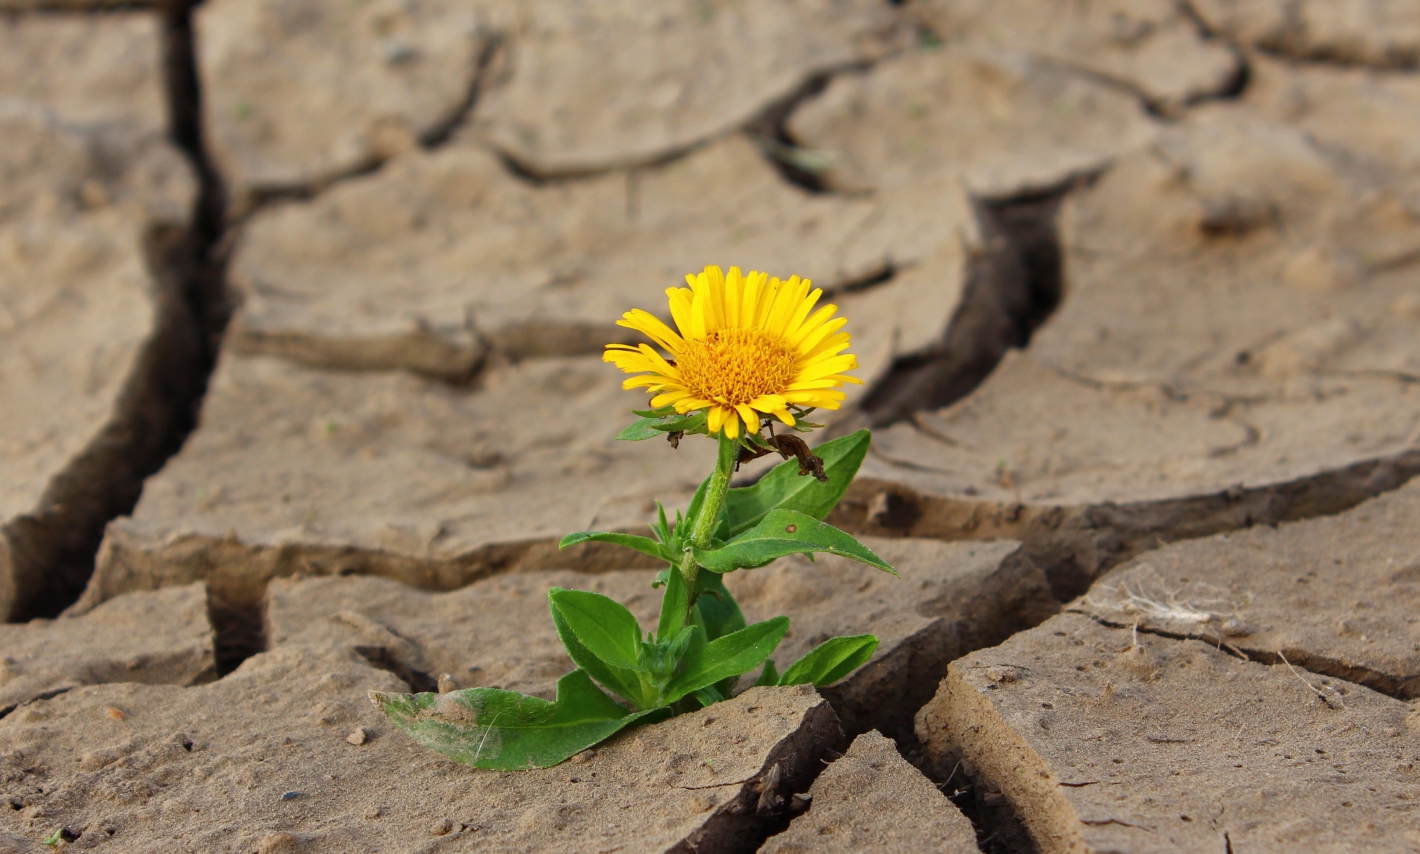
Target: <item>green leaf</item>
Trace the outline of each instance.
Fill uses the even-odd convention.
[[[711,572],[724,573],[743,568],[755,568],[790,554],[822,552],[843,556],[877,567],[894,575],[899,575],[892,567],[848,534],[801,512],[790,510],[774,510],[766,514],[760,523],[720,548],[695,552],[696,561]]]
[[[704,688],[698,689],[692,693],[702,707],[707,707],[721,701],[727,698],[721,694],[717,687],[712,685]]]
[[[607,542],[624,546],[662,560],[671,561],[670,553],[666,546],[647,537],[609,532],[577,532],[563,537],[559,544],[559,550],[588,541]]]
[[[639,441],[656,437],[671,432],[682,432],[695,433],[704,431],[707,415],[703,412],[682,416],[675,415],[673,406],[671,412],[664,415],[640,418],[618,433],[617,440]]]
[[[695,603],[708,640],[714,640],[745,628],[746,621],[735,599],[725,585],[721,575],[701,573],[697,578],[697,587],[702,591]]]
[[[671,529],[668,523],[664,507],[659,500],[656,502],[658,514],[656,525],[653,528],[653,532],[662,545],[670,543]]]
[[[729,536],[735,536],[759,523],[767,512],[775,509],[796,510],[819,519],[825,518],[846,492],[867,453],[872,437],[868,430],[861,430],[824,444],[813,451],[823,460],[827,482],[820,482],[813,477],[799,475],[798,460],[790,459],[777,466],[750,487],[730,489],[727,494],[726,509]]]
[[[710,642],[686,655],[683,671],[665,687],[661,700],[663,704],[669,704],[688,694],[725,679],[743,674],[755,668],[771,655],[789,627],[789,618],[781,616],[748,627]]]
[[[647,410],[632,410],[632,413],[640,417],[651,419],[664,417],[675,413],[675,408],[673,404]]]
[[[474,688],[442,694],[403,694],[371,692],[371,697],[383,710],[389,719],[418,743],[459,762],[483,769],[508,771],[556,765],[634,723],[666,713],[660,709],[631,713],[597,688],[584,670],[577,670],[559,679],[556,699],[551,701],[493,688]]]
[[[685,625],[689,606],[689,590],[680,571],[673,567],[668,575],[658,623],[657,636],[658,641],[665,641],[677,635]]]
[[[610,664],[635,667],[641,645],[639,624],[629,610],[614,600],[599,593],[571,590],[554,587],[548,592],[551,609],[562,616],[581,643],[600,659]]]
[[[664,434],[654,428],[660,423],[659,419],[645,418],[640,418],[616,434],[616,439],[626,441],[640,441],[657,437]]]
[[[712,474],[701,483],[692,497],[685,512],[685,517],[683,521],[678,522],[673,543],[677,549],[683,546],[689,535],[701,510]]]
[[[843,678],[869,660],[879,645],[879,640],[875,635],[863,635],[832,638],[817,646],[785,671],[777,683],[785,686],[808,684],[823,687]]]
[[[766,686],[774,686],[779,685],[779,675],[772,658],[765,662],[764,668],[755,683],[755,687]]]
[[[633,615],[617,602],[599,594],[553,588],[549,593],[549,604],[554,624],[572,660],[604,687],[644,710],[657,706],[642,678],[640,663],[640,628]]]

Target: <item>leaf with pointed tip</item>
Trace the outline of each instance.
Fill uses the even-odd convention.
[[[601,742],[630,725],[668,712],[662,708],[632,713],[599,690],[584,671],[578,669],[558,680],[556,700],[550,701],[500,689],[474,688],[442,694],[403,694],[371,692],[371,697],[389,719],[418,743],[456,761],[482,769],[506,771],[553,766]]]
[[[578,532],[564,536],[559,544],[559,549],[564,549],[574,545],[590,541],[614,543],[669,562],[672,560],[667,547],[650,538],[634,535],[609,532]]]
[[[702,707],[707,707],[725,699],[717,687],[712,685],[697,690],[691,693]]]
[[[618,433],[616,439],[627,441],[641,441],[674,432],[697,433],[705,431],[707,418],[704,412],[683,416],[676,416],[672,408],[672,414],[654,417],[642,417]]]
[[[787,669],[779,679],[777,684],[787,686],[811,683],[817,687],[824,687],[848,675],[871,658],[880,643],[875,635],[866,634],[857,636],[835,637],[820,644]]]
[[[735,536],[759,523],[767,512],[776,509],[795,510],[820,519],[826,518],[848,489],[870,446],[872,436],[868,430],[861,430],[823,444],[813,451],[823,462],[828,481],[820,482],[811,476],[800,476],[798,460],[790,459],[778,465],[750,487],[730,489],[727,493],[725,509],[729,537]]]
[[[658,625],[657,636],[658,641],[665,641],[677,635],[685,625],[689,606],[689,589],[680,571],[673,566],[668,574]]]
[[[694,552],[699,565],[713,572],[724,573],[743,568],[753,568],[765,565],[780,557],[802,553],[823,552],[850,558],[898,575],[893,568],[847,533],[801,512],[789,510],[773,510],[766,514],[760,523],[719,548]]]
[[[653,532],[656,536],[658,540],[663,546],[670,542],[671,530],[664,507],[659,500],[656,502],[658,514],[656,523],[653,527]]]
[[[685,659],[684,668],[665,688],[661,700],[662,704],[667,705],[694,691],[713,685],[722,680],[740,675],[754,669],[770,656],[789,628],[789,618],[781,616],[755,624],[710,642],[688,654]]]
[[[761,674],[755,683],[755,687],[768,686],[776,686],[780,684],[779,679],[779,675],[775,666],[773,659],[767,659]]]
[[[549,605],[554,624],[572,660],[607,689],[644,710],[658,705],[643,681],[640,665],[640,628],[633,615],[619,603],[599,594],[553,588],[549,593]]]

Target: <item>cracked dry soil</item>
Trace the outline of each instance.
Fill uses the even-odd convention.
[[[0,612],[0,850],[145,852],[638,851],[1412,851],[1420,844],[1416,513],[1420,462],[1420,12],[1365,0],[973,0],[575,3],[567,1],[0,0]],[[649,617],[653,569],[609,548],[554,549],[566,530],[644,527],[656,499],[683,504],[710,463],[705,448],[620,446],[609,438],[634,401],[596,358],[620,314],[707,261],[812,276],[849,317],[865,381],[825,431],[877,430],[861,476],[833,518],[897,564],[904,579],[871,578],[838,560],[788,561],[729,580],[750,617],[790,614],[789,655],[833,634],[875,632],[884,642],[868,666],[824,692],[759,688],[709,710],[633,731],[558,768],[527,774],[478,773],[415,748],[375,714],[364,692],[497,685],[547,696],[566,666],[543,605],[550,585],[602,590]]]

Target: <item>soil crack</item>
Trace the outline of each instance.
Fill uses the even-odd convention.
[[[143,236],[142,254],[154,283],[155,323],[118,398],[112,419],[47,487],[37,511],[11,525],[4,535],[17,582],[12,621],[55,616],[75,601],[89,581],[108,521],[133,511],[146,478],[160,470],[192,431],[228,315],[224,292],[222,251],[224,191],[203,148],[200,118],[200,94],[194,65],[190,7],[162,11],[162,85],[168,111],[168,138],[187,159],[198,180],[198,191],[189,224],[154,223]]]
[[[435,123],[416,138],[419,150],[434,151],[448,144],[473,113],[489,80],[496,72],[507,47],[507,35],[500,31],[489,32],[474,61],[464,96],[443,119]],[[240,210],[229,210],[228,214],[238,221],[244,221],[267,206],[281,202],[308,201],[334,186],[379,172],[396,154],[376,154],[349,167],[309,182],[290,186],[257,188],[250,190]],[[523,179],[530,179],[507,155],[499,152],[500,158],[511,174]],[[191,24],[188,20],[188,52],[192,51]],[[190,19],[190,9],[181,14]],[[195,62],[190,62],[196,80]]]
[[[883,427],[910,419],[916,412],[943,408],[966,396],[986,379],[1009,350],[1027,347],[1033,331],[1043,324],[1059,305],[1063,290],[1063,252],[1055,219],[1066,194],[1089,183],[1096,176],[1080,176],[1047,191],[1003,199],[977,199],[975,205],[985,248],[969,260],[962,300],[938,343],[924,352],[899,357],[888,372],[866,395],[861,406],[870,427]]]

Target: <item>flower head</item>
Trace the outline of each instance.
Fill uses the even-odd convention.
[[[735,266],[726,274],[717,266],[707,266],[702,273],[686,275],[689,288],[671,288],[666,291],[676,331],[648,312],[638,309],[627,312],[617,325],[641,331],[672,357],[668,360],[649,345],[609,344],[603,358],[627,373],[640,374],[624,381],[623,388],[645,387],[653,396],[652,407],[672,405],[679,414],[705,410],[708,432],[738,438],[742,420],[745,433],[758,433],[767,415],[789,426],[796,424],[793,410],[816,408],[838,409],[846,395],[837,389],[846,383],[862,383],[844,373],[857,367],[856,356],[844,352],[850,345],[850,334],[841,330],[847,318],[833,317],[838,307],[830,304],[813,311],[823,291],[797,275],[785,281],[752,271],[746,276]]]

